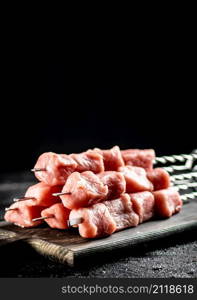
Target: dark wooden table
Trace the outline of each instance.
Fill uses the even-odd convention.
[[[179,234],[153,242],[144,243],[134,249],[131,256],[129,249],[122,251],[116,251],[115,253],[103,255],[96,259],[84,259],[81,265],[74,268],[52,261],[38,254],[29,246],[22,242],[17,242],[0,248],[1,259],[0,276],[3,277],[128,277],[132,278],[151,277],[178,277],[185,278],[197,277],[197,237],[196,230],[190,230],[185,233]],[[23,195],[28,186],[35,182],[33,175],[28,172],[13,174],[2,174],[0,180],[0,218],[3,219],[4,210],[12,201],[13,197]]]

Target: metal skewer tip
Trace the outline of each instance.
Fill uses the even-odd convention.
[[[39,221],[40,220],[44,220],[50,218],[54,218],[54,216],[47,216],[49,217],[45,216],[47,217],[40,217],[32,219],[33,222]]]
[[[33,197],[23,197],[19,198],[14,198],[13,201],[14,202],[24,201],[29,200],[36,199]]]
[[[71,195],[73,193],[69,192],[63,192],[59,193],[54,193],[51,195],[56,196],[67,195]]]
[[[17,208],[11,208],[7,207],[9,208],[5,208],[5,211],[8,211],[17,210]]]
[[[34,168],[30,170],[33,172],[47,171],[46,170],[46,168]]]
[[[80,224],[85,220],[82,218],[75,218],[77,219],[72,219],[67,221],[67,223],[68,227],[69,227]]]

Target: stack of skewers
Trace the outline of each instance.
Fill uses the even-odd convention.
[[[197,172],[188,173],[192,166],[193,160],[197,158],[197,154],[177,156],[156,157],[153,149],[141,150],[137,149],[121,150],[117,145],[106,151],[96,148],[82,153],[66,155],[67,154],[44,153],[38,159],[32,171],[40,182],[28,188],[24,196],[19,198],[15,198],[13,204],[6,209],[5,220],[21,227],[34,227],[46,222],[51,228],[66,229],[73,227],[78,227],[80,235],[85,238],[91,238],[107,236],[122,229],[136,226],[153,218],[168,218],[180,211],[184,202],[197,196],[197,192],[180,195],[178,191],[197,188],[197,183],[189,180],[197,177]],[[177,165],[161,168],[154,168],[154,164],[176,163],[177,162],[188,162],[183,166]],[[174,171],[183,173],[174,175]]]

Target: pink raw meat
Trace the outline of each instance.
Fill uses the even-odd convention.
[[[42,169],[46,169],[46,171],[39,171],[35,172],[35,175],[39,181],[41,181],[47,184],[52,186],[57,185],[62,185],[66,183],[67,178],[71,173],[75,171],[77,164],[70,156],[63,154],[58,154],[51,152],[46,152],[48,153],[43,153],[38,159],[36,164],[34,168]]]
[[[26,190],[25,197],[32,197],[35,205],[48,207],[52,205],[61,201],[59,197],[56,197],[51,194],[56,193],[57,193],[61,191],[62,190],[62,186],[50,186],[44,183],[45,182],[41,182],[31,186]],[[30,200],[25,200],[28,201]]]
[[[45,219],[45,222],[52,228],[63,229],[67,229],[68,227],[67,222],[69,218],[70,210],[64,207],[62,203],[58,203],[54,204],[48,208],[44,209],[41,213],[41,216],[44,217],[50,217],[47,219]]]
[[[147,171],[147,176],[148,178],[152,183],[154,187],[154,190],[166,189],[166,188],[170,187],[170,174],[169,176],[168,172],[161,168],[156,168],[150,171]]]
[[[113,148],[106,150],[102,150],[98,148],[93,149],[103,156],[105,171],[117,171],[119,167],[124,166],[124,162],[122,157],[120,149],[118,146],[114,146]]]
[[[120,196],[120,198],[110,201],[104,201],[103,204],[105,204],[111,216],[115,222],[116,226],[116,231],[117,231],[130,227],[134,227],[138,225],[139,223],[139,218],[137,214],[135,212],[132,203],[128,194],[124,194]]]
[[[125,193],[126,189],[126,182],[124,176],[120,172],[112,171],[107,171],[99,174],[98,175],[103,184],[108,186],[108,193],[106,199],[106,200],[110,199],[110,200],[118,198],[122,193]]]
[[[18,226],[30,228],[31,227],[35,227],[41,224],[43,221],[41,220],[33,222],[32,219],[40,217],[41,213],[41,211],[46,207],[43,207],[35,205],[35,201],[31,200],[26,201],[18,202],[11,204],[10,208],[14,209],[15,207],[15,210],[11,210],[6,212],[4,217],[7,222],[9,222],[13,223]]]
[[[60,196],[61,199],[65,207],[72,209],[91,205],[101,201],[106,198],[106,197],[108,193],[108,187],[104,185],[97,175],[90,171],[87,171],[82,173],[76,172],[72,173],[69,177],[66,183],[63,188],[62,192],[70,193],[72,194],[64,195]]]
[[[165,218],[170,217],[174,214],[179,212],[181,209],[183,204],[181,199],[180,195],[174,187],[170,187],[170,188],[157,191],[153,193],[153,194],[155,198],[155,211],[157,216]]]
[[[132,202],[134,211],[138,214],[140,223],[144,222],[150,219],[154,216],[154,206],[155,202],[154,197],[151,192],[145,191],[147,192],[139,192],[137,193],[129,194],[131,202]]]
[[[72,210],[68,219],[72,220],[76,218],[82,218],[82,223],[78,225],[80,235],[85,238],[90,238],[101,237],[112,234],[113,232],[129,227],[137,226],[139,222],[139,218],[137,214],[133,210],[129,195],[123,194],[120,198],[110,201],[104,201],[103,203],[99,203],[95,204],[88,208],[84,208],[76,209]]]
[[[80,172],[87,171],[91,171],[95,173],[103,172],[104,171],[104,167],[103,158],[101,154],[96,151],[93,150],[89,150],[83,153],[73,154],[68,155],[76,162],[77,166],[76,171]]]
[[[70,214],[69,219],[72,220],[76,218],[81,218],[83,219],[82,223],[78,225],[80,235],[85,238],[92,238],[110,235],[116,230],[116,224],[112,217],[111,216],[106,206],[102,203],[97,203],[99,204],[95,204],[88,208],[73,209]]]
[[[146,175],[146,171],[143,168],[131,166],[126,166],[124,167],[120,167],[119,170],[124,176],[126,181],[126,192],[129,193],[144,191],[151,191],[153,190],[153,186],[151,182],[148,179]]]
[[[129,149],[127,150],[122,150],[121,153],[124,161],[126,165],[136,166],[141,167],[147,170],[151,170],[153,167],[153,163],[155,159],[155,151],[152,149],[146,149],[142,150],[138,149]]]

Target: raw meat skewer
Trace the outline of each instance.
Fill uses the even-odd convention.
[[[67,229],[68,227],[67,221],[69,217],[70,211],[70,210],[64,207],[62,203],[57,203],[41,211],[41,217],[35,218],[31,220],[34,222],[40,220],[45,220],[51,228],[63,229]]]
[[[67,220],[68,227],[74,227],[82,223],[85,220],[82,218],[77,218],[73,219],[74,218]],[[188,202],[189,199],[195,199],[197,196],[197,192],[195,192],[186,194],[180,196],[182,201],[183,201],[183,204]],[[150,193],[152,195],[151,193],[147,192],[141,192],[139,193],[133,194],[129,194],[130,197],[134,199],[134,197],[138,196],[138,199],[140,199],[144,193],[149,193],[149,196],[148,194],[146,195],[150,197]],[[151,209],[150,209],[153,202],[152,199],[150,204],[149,202],[149,210],[150,208],[149,218],[145,217],[148,219],[152,217]],[[42,219],[47,218],[51,218],[49,217],[41,217]],[[142,214],[141,217],[142,219]]]
[[[24,197],[18,198],[14,198],[14,202],[24,201],[28,202],[29,200],[33,200],[36,205],[41,206],[45,206],[47,207],[52,205],[55,203],[60,202],[60,199],[54,196],[53,197],[53,193],[59,192],[62,190],[62,186],[50,186],[42,182],[38,183],[29,187],[26,192]]]
[[[32,222],[32,219],[36,218],[40,216],[41,212],[45,207],[35,205],[35,201],[31,200],[30,200],[26,202],[18,202],[14,203],[7,209],[4,217],[6,221],[13,223],[21,227],[25,227],[29,228],[34,227],[41,224],[42,223],[41,219],[36,222]]]
[[[77,172],[72,173],[68,178],[68,179],[62,190],[61,194],[59,193],[55,195],[61,196],[60,197],[65,207],[72,209],[77,207],[81,207],[91,205],[91,204],[99,202],[105,199],[108,193],[108,187],[104,184],[102,182],[97,175],[90,171],[86,171],[81,173]]]
[[[123,167],[125,165],[124,158],[124,154],[127,157],[126,162],[131,165],[134,165],[148,169],[152,169],[153,163],[155,156],[154,150],[141,150],[137,149],[120,151],[119,147],[116,146],[111,149],[103,150],[96,148],[93,150],[89,150],[85,152],[77,154],[63,155],[64,154],[59,155],[51,152],[42,154],[38,159],[37,163],[32,171],[34,171],[36,176],[39,180],[44,182],[50,185],[63,185],[66,181],[68,177],[72,172],[76,171],[80,172],[87,171],[91,171],[96,174],[105,171],[117,171],[119,167]]]
[[[81,236],[87,238],[93,238],[103,236],[110,235],[114,232],[128,227],[137,226],[139,222],[139,218],[137,214],[133,211],[132,203],[128,194],[123,194],[120,198],[109,201],[105,201],[101,203],[93,204],[90,208],[85,208],[73,209],[70,214],[69,219],[71,223],[73,219],[83,218],[83,222],[79,224],[79,231]]]
[[[150,171],[146,172],[143,168],[139,167],[129,166],[125,166],[118,169],[121,172],[111,171],[107,171],[99,174],[95,174],[91,172],[84,172],[80,173],[76,172],[73,173],[69,176],[67,181],[63,188],[62,192],[53,194],[55,196],[60,196],[61,199],[64,205],[70,209],[72,209],[87,206],[106,200],[112,200],[118,198],[122,194],[126,192],[129,193],[133,193],[145,191],[153,191],[153,184],[154,186],[154,190],[170,187],[170,177],[168,173],[160,168],[154,169]],[[103,187],[103,184],[109,189],[104,191],[106,192],[101,194],[97,187]]]
[[[44,153],[39,157],[35,166],[32,170],[35,174],[38,180],[42,181],[50,185],[64,185],[69,175],[75,171],[81,172],[90,170],[95,173],[104,172],[104,166],[103,159],[102,155],[97,152],[98,151],[89,150],[83,153],[67,155],[63,154],[57,154],[52,152]]]

